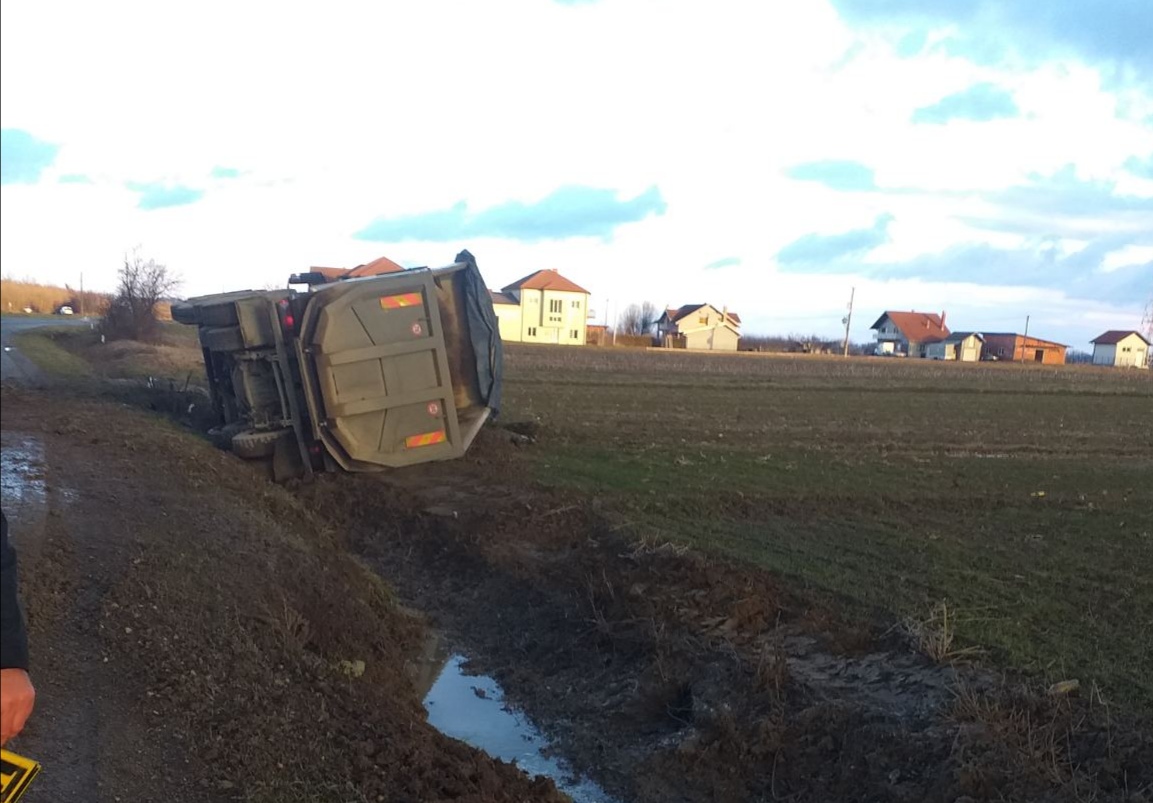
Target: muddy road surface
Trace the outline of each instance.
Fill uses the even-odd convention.
[[[555,784],[444,735],[430,724],[421,698],[446,662],[499,681],[509,707],[532,718],[566,768],[619,801],[1146,801],[1153,789],[1153,736],[1146,720],[1116,710],[1092,695],[1048,695],[979,667],[936,664],[924,657],[890,623],[847,616],[837,604],[771,575],[658,542],[641,542],[601,514],[597,500],[540,489],[521,470],[528,441],[497,428],[488,429],[466,459],[382,476],[326,476],[308,485],[273,487],[257,469],[217,450],[185,426],[91,391],[50,391],[3,386],[4,499],[20,553],[40,704],[30,727],[14,747],[46,764],[27,800],[560,801]],[[469,689],[480,699],[494,689],[480,677]]]

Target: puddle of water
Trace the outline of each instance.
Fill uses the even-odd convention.
[[[561,762],[542,753],[549,744],[532,723],[522,715],[505,706],[502,688],[491,677],[476,675],[466,675],[463,669],[466,659],[459,655],[450,655],[432,685],[424,700],[429,722],[444,734],[464,742],[506,762],[514,762],[529,775],[543,775],[552,779],[560,790],[569,795],[577,803],[617,803],[593,782],[576,778]]]
[[[0,452],[0,497],[6,507],[43,506],[46,502],[47,488],[44,476],[44,455],[42,443],[33,438],[14,436],[5,437]]]

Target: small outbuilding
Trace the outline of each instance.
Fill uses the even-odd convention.
[[[1151,343],[1143,334],[1132,330],[1109,330],[1091,341],[1094,347],[1092,361],[1094,365],[1148,369]]]

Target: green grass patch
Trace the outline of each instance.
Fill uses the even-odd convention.
[[[922,615],[942,599],[956,610],[959,642],[987,649],[990,662],[1052,679],[1076,677],[1084,684],[1099,683],[1109,697],[1153,708],[1153,456],[1153,378],[1146,372],[1073,367],[935,364],[922,361],[842,360],[625,352],[602,349],[513,349],[507,351],[505,416],[541,421],[540,439],[530,454],[539,481],[593,494],[637,535],[684,543],[772,570],[807,588],[848,600],[864,611],[884,610],[895,619]]]
[[[89,363],[62,345],[61,340],[74,335],[74,331],[70,329],[37,328],[31,331],[14,334],[13,339],[18,349],[42,371],[47,374],[60,377],[88,377],[94,375]]]

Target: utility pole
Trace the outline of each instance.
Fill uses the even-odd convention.
[[[1026,346],[1028,335],[1030,318],[1027,314],[1026,318],[1024,334],[1020,352],[1019,361],[1024,361],[1024,353]]]
[[[855,286],[851,290],[850,299],[848,305],[848,313],[843,320],[845,327],[845,333],[843,345],[843,356],[848,358],[849,354],[850,331],[855,293]]]
[[[80,281],[79,286],[80,288],[78,300],[78,314],[82,316],[84,315],[84,288],[83,271],[80,274]]]

